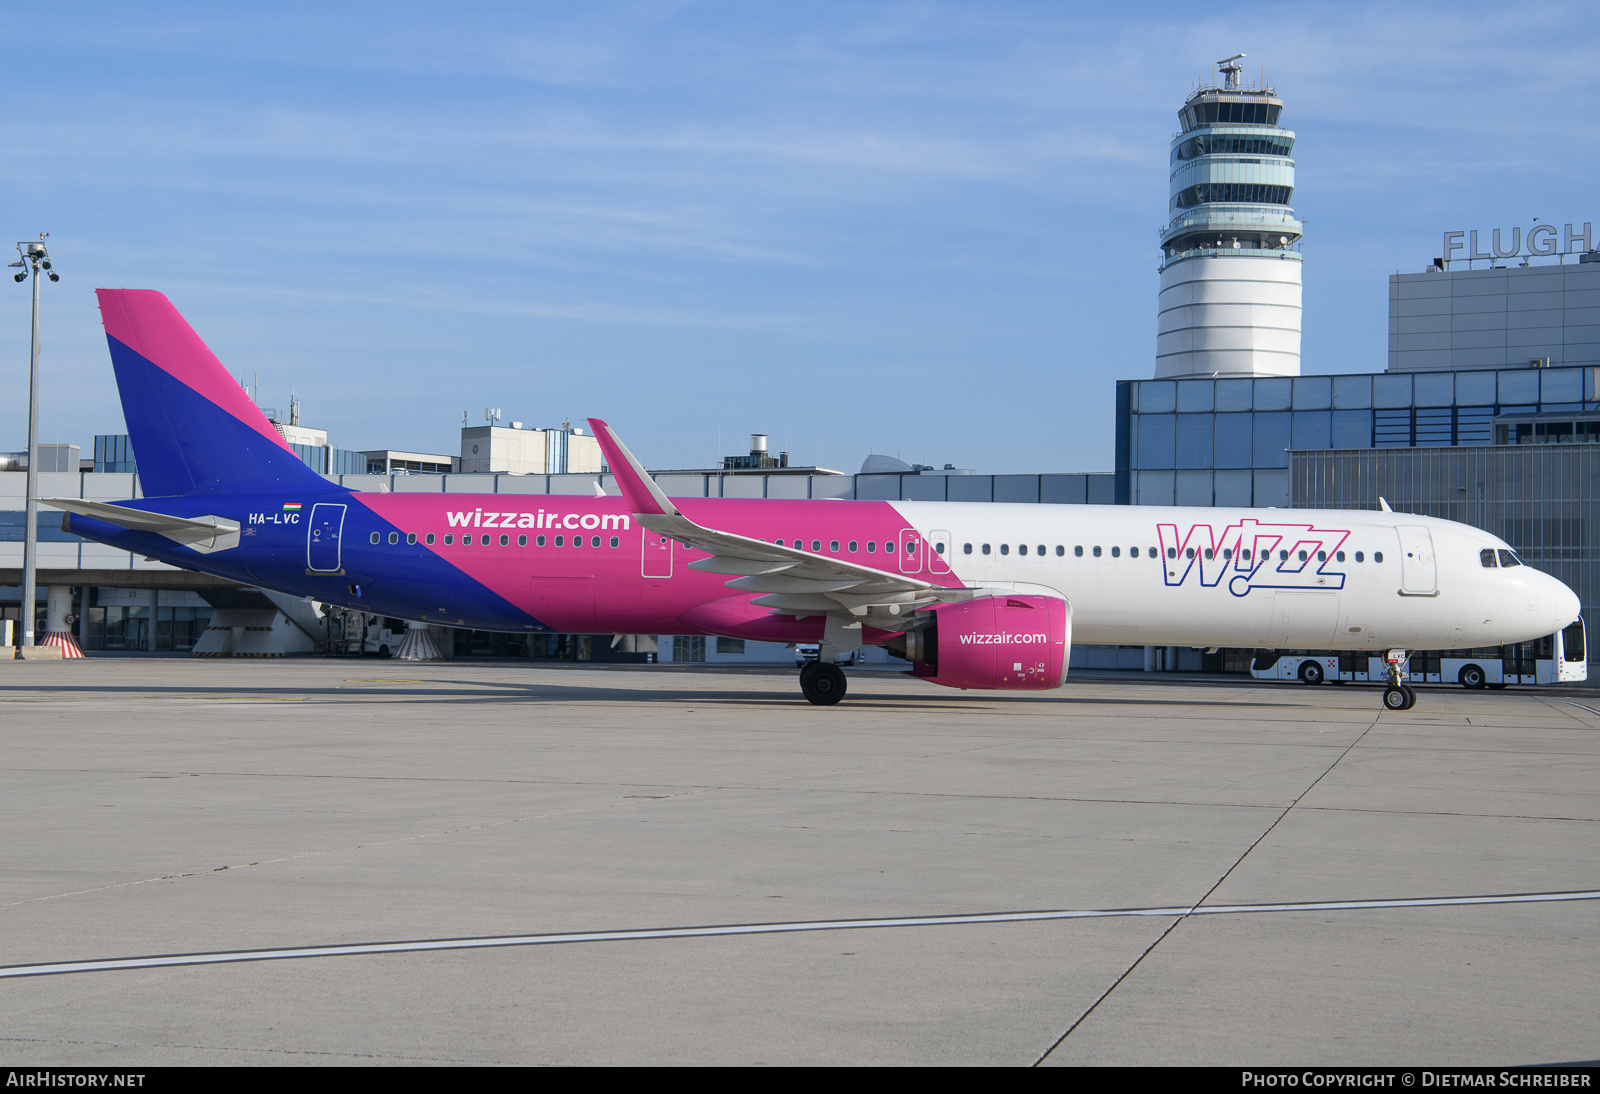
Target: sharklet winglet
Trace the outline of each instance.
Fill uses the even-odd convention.
[[[607,464],[628,506],[636,515],[649,516],[682,517],[681,513],[666,496],[637,460],[622,443],[608,424],[599,419],[589,417],[588,421],[605,455]]]

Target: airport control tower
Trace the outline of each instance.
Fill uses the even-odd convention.
[[[1223,84],[1198,89],[1179,111],[1182,128],[1171,144],[1170,220],[1161,233],[1162,258],[1158,318],[1156,378],[1228,375],[1299,375],[1300,367],[1302,277],[1299,244],[1303,229],[1290,206],[1294,187],[1293,132],[1278,126],[1283,105],[1273,88],[1240,86],[1241,54],[1218,63]]]

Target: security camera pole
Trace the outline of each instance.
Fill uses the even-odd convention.
[[[17,244],[21,261],[10,264],[22,270],[13,277],[18,283],[32,274],[32,316],[30,346],[30,385],[24,543],[24,574],[20,607],[21,645],[27,647],[35,646],[37,539],[38,402],[39,292],[41,270],[54,283],[60,278],[53,269],[44,241],[49,233],[41,233],[39,242],[21,242]]]

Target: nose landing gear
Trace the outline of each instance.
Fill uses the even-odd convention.
[[[803,695],[811,703],[817,705],[835,705],[844,697],[847,687],[845,675],[836,664],[823,662],[809,662],[800,670],[800,684]]]
[[[1406,674],[1401,666],[1406,662],[1406,651],[1402,649],[1391,649],[1386,656],[1388,683],[1383,695],[1383,704],[1385,709],[1393,711],[1409,710],[1415,706],[1417,699],[1416,690],[1402,682]]]

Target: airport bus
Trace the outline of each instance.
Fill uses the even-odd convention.
[[[1407,667],[1411,683],[1458,683],[1469,689],[1502,688],[1511,685],[1543,685],[1587,680],[1586,634],[1581,618],[1564,629],[1532,641],[1510,645],[1465,649],[1412,651]],[[1259,650],[1250,668],[1255,679],[1296,680],[1309,684],[1332,682],[1384,682],[1387,668],[1382,655],[1369,652]]]

